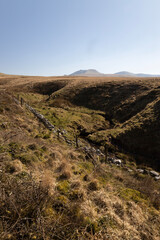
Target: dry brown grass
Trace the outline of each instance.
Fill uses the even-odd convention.
[[[4,76],[0,78],[0,88],[12,92],[28,92],[46,94],[46,97],[40,97],[43,95],[37,95],[37,100],[39,97],[42,106],[45,100],[50,107],[54,106],[58,109],[67,108],[76,108],[75,105],[87,107],[91,109],[101,110],[108,121],[109,121],[110,125],[100,126],[95,129],[94,127],[90,128],[91,123],[85,124],[77,118],[80,127],[87,132],[89,140],[103,144],[110,134],[112,136],[113,144],[128,151],[132,154],[137,153],[137,161],[146,163],[151,164],[158,169],[159,165],[158,157],[159,155],[159,135],[155,136],[154,132],[158,133],[159,105],[159,91],[160,83],[159,78],[130,78],[108,77],[44,77],[14,76]],[[29,95],[27,99],[34,103],[37,101],[33,96]],[[75,127],[74,120],[70,127],[70,128]],[[50,95],[50,99],[48,99],[47,95]],[[6,108],[2,110],[6,112]],[[85,116],[81,116],[82,120]]]
[[[0,117],[0,171],[0,202],[1,206],[0,213],[0,238],[4,240],[11,239],[39,239],[37,240],[46,239],[93,239],[98,240],[105,239],[114,240],[119,239],[123,240],[138,239],[159,240],[160,234],[159,183],[154,181],[149,177],[143,178],[134,174],[127,172],[120,168],[103,163],[93,164],[92,159],[88,158],[81,150],[73,147],[68,147],[65,143],[61,142],[53,135],[48,139],[44,139],[44,135],[48,133],[44,127],[32,115],[16,105],[11,100],[11,96],[4,92],[0,94],[0,104],[1,108]],[[47,86],[45,90],[55,82],[65,80],[59,85],[67,84],[57,92],[60,96],[70,93],[74,94],[81,89],[102,85],[111,84],[117,86],[117,84],[125,84],[132,85],[133,81],[150,87],[158,86],[158,79],[149,84],[149,80],[130,79],[92,78],[82,79],[84,78],[39,78],[12,76],[8,76],[6,80],[0,80],[5,88],[11,87],[10,90],[30,91],[41,90],[40,86]],[[9,168],[5,169],[7,163]]]

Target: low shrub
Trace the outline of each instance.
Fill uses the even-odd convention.
[[[22,154],[17,156],[21,161],[22,163],[27,165],[32,163],[33,162],[37,162],[38,160],[37,156],[32,154],[33,155],[25,153],[24,153]]]
[[[88,185],[88,189],[91,191],[97,191],[99,188],[98,181],[96,180],[91,181]]]

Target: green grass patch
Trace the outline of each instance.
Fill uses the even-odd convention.
[[[32,154],[28,153],[23,153],[18,155],[17,153],[16,157],[21,160],[22,163],[27,165],[33,163],[34,162],[38,162],[39,159],[38,158],[35,154],[34,156],[32,152]]]
[[[131,200],[137,203],[147,203],[146,197],[140,192],[136,190],[128,188],[124,188],[126,189],[122,189],[120,192],[120,197],[121,197],[126,200],[128,201]]]
[[[70,185],[68,181],[66,180],[59,182],[58,187],[57,185],[57,189],[61,194],[65,195],[68,195],[70,190]]]
[[[100,218],[99,217],[98,224],[99,227],[104,227],[102,228],[107,227],[114,229],[118,228],[117,227],[117,223],[113,217],[108,214],[107,215]]]
[[[78,164],[78,165],[80,169],[80,170],[84,170],[84,172],[91,173],[92,172],[94,167],[92,163],[90,162],[82,162]]]

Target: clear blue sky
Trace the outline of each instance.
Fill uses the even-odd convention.
[[[42,75],[58,75],[69,74],[77,70],[82,69],[94,68],[101,72],[108,73],[112,73],[124,70],[137,73],[139,72],[160,74],[160,0],[0,0],[0,72],[15,74]]]

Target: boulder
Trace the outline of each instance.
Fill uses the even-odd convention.
[[[160,180],[160,175],[153,178],[157,181]]]
[[[121,165],[122,163],[121,159],[113,159],[113,163],[117,165]]]
[[[150,171],[150,175],[154,177],[158,177],[159,175],[159,173],[155,171]]]
[[[144,174],[144,169],[137,169],[138,172]]]
[[[129,173],[133,172],[133,170],[128,168],[128,170],[127,168],[128,172],[131,172]]]

